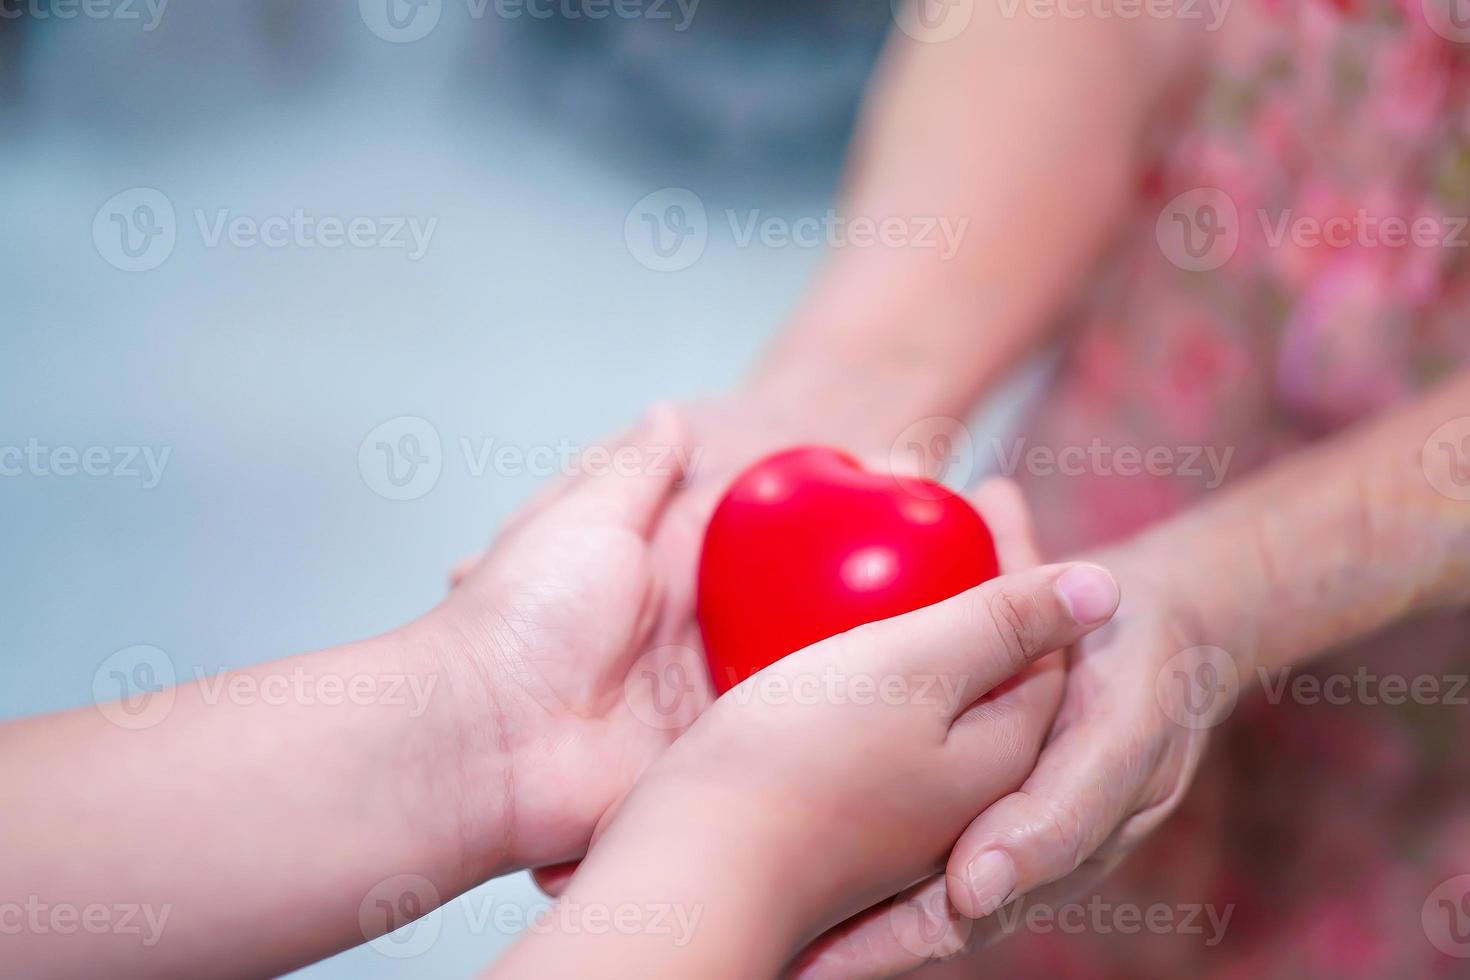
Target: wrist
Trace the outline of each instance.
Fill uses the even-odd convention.
[[[791,318],[791,322],[742,389],[807,421],[824,441],[835,442],[865,454],[886,453],[904,431],[920,421],[937,418],[964,419],[982,394],[1034,343],[1041,320],[1016,304],[999,304],[948,264],[912,266],[855,250],[834,260]]]
[[[1213,646],[1225,650],[1243,672],[1256,662],[1260,653],[1263,575],[1256,552],[1247,538],[1176,520],[1145,531],[1096,557],[1118,577],[1122,594],[1119,617],[1140,613],[1167,619],[1180,648]],[[1156,653],[1164,660],[1180,651],[1161,647]]]
[[[1160,616],[1176,623],[1183,639],[1198,645],[1239,646],[1240,631],[1233,628],[1236,620],[1227,609],[1232,597],[1218,583],[1233,579],[1236,573],[1226,567],[1234,562],[1216,545],[1181,532],[1165,533],[1166,525],[1145,531],[1133,538],[1086,557],[1106,566],[1120,582],[1121,600],[1116,618],[1134,615]],[[1201,584],[1213,580],[1217,587],[1201,588]]]
[[[425,789],[437,803],[434,811],[442,824],[442,837],[456,842],[458,865],[465,873],[467,888],[498,875],[529,866],[522,856],[521,821],[516,810],[515,767],[507,737],[507,720],[484,658],[460,626],[438,611],[372,641],[385,647],[404,672],[433,679],[435,686],[427,707],[415,724],[426,746],[417,778],[428,784]]]
[[[618,903],[672,908],[699,925],[674,946],[687,969],[681,975],[773,976],[831,922],[820,896],[800,874],[802,854],[792,850],[790,829],[769,818],[770,811],[723,782],[701,777],[672,778],[657,772],[629,798],[582,865],[567,898],[584,906]]]
[[[468,864],[484,879],[517,870],[547,866],[576,859],[584,853],[597,823],[633,781],[642,764],[636,751],[621,755],[606,748],[621,733],[591,703],[567,704],[565,693],[550,686],[496,610],[460,589],[430,615],[404,629],[404,642],[441,677],[441,715],[432,721],[442,746],[433,763],[456,785],[460,828]]]

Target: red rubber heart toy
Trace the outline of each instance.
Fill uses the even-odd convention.
[[[975,510],[961,497],[932,481],[868,472],[848,454],[820,446],[785,450],[758,461],[738,476],[719,504],[706,531],[699,572],[698,614],[711,676],[719,693],[786,655],[861,624],[899,615],[953,596],[997,575],[998,563],[990,531]]]

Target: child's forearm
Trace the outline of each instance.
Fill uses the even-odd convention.
[[[963,33],[942,43],[922,43],[896,30],[861,118],[841,205],[846,216],[900,224],[897,244],[838,247],[786,333],[751,381],[766,403],[814,414],[859,445],[874,441],[886,448],[905,426],[929,416],[964,416],[981,392],[1031,349],[1079,286],[1133,193],[1136,145],[1151,108],[1186,63],[1196,34],[1176,19],[1029,18],[1023,7],[1009,17],[995,4],[981,2]]]
[[[616,881],[605,879],[577,884],[553,903],[534,928],[494,964],[488,975],[509,980],[551,977],[637,977],[652,980],[753,980],[776,977],[795,951],[769,916],[780,909],[783,882],[775,875],[758,892],[739,877],[750,869],[729,868],[708,859],[708,851],[720,845],[712,837],[679,868],[621,865]]]
[[[772,859],[782,849],[763,839],[758,820],[739,816],[743,800],[722,800],[720,793],[690,791],[675,808],[667,807],[614,824],[579,868],[568,890],[554,903],[539,923],[494,964],[488,975],[505,979],[573,976],[620,976],[675,980],[689,978],[743,980],[777,976],[802,943],[810,939],[810,922],[800,881],[793,881],[790,866]]]
[[[1247,663],[1268,667],[1285,665],[1371,633],[1405,617],[1470,602],[1470,373],[1462,373],[1436,392],[1384,418],[1297,453],[1210,502],[1148,532],[1120,551],[1128,561],[1168,583],[1200,617],[1202,635]]]
[[[491,745],[467,745],[463,699],[428,630],[416,626],[380,639],[269,663],[120,702],[0,726],[0,772],[7,774],[0,834],[1,901],[11,906],[0,948],[7,967],[27,976],[193,977],[207,961],[212,976],[258,976],[286,971],[392,928],[508,866],[506,800],[496,796],[504,770]]]

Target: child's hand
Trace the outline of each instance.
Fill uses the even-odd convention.
[[[466,751],[493,744],[512,760],[504,785],[484,787],[486,804],[507,806],[514,864],[534,866],[569,860],[583,853],[596,822],[683,727],[672,724],[651,725],[633,715],[624,686],[649,648],[663,609],[663,583],[651,560],[648,539],[681,476],[676,461],[688,458],[682,422],[671,410],[655,408],[633,434],[609,448],[612,464],[605,472],[554,485],[548,497],[511,524],[479,562],[458,572],[452,596],[431,616],[448,637],[450,671],[458,687],[483,703],[466,730]],[[683,708],[690,719],[709,698],[705,668],[691,648],[682,667],[690,685]]]
[[[950,848],[976,813],[1020,784],[1033,765],[1060,697],[1060,664],[1045,657],[1107,621],[1117,602],[1116,583],[1097,566],[1073,564],[1019,571],[912,614],[861,627],[809,647],[760,672],[721,698],[648,770],[607,825],[562,899],[571,909],[610,905],[645,907],[673,903],[702,908],[702,931],[678,950],[650,935],[631,937],[620,949],[645,973],[700,974],[718,961],[730,975],[769,975],[824,929],[940,869]],[[507,970],[575,963],[579,948],[617,949],[559,933],[551,943],[532,938],[533,951],[510,954]]]
[[[1222,665],[1220,648],[1201,644],[1201,609],[1182,594],[1166,569],[1171,552],[1198,562],[1208,547],[1195,538],[1186,548],[1162,536],[1158,550],[1130,542],[1097,555],[1123,582],[1124,600],[1108,628],[1085,637],[1070,650],[1062,707],[1035,767],[1019,790],[987,806],[962,834],[949,858],[946,875],[914,886],[880,916],[861,916],[822,937],[805,956],[799,980],[906,975],[934,958],[954,961],[943,976],[974,976],[985,948],[1007,935],[1004,917],[992,914],[1003,904],[1022,901],[1054,909],[1093,889],[1176,809],[1192,782],[1211,730],[1235,705],[1234,660]]]
[[[152,928],[85,930],[30,929],[0,938],[0,973],[48,976],[191,977],[206,973],[275,976],[383,933],[495,875],[580,854],[599,818],[678,731],[636,719],[623,683],[644,653],[662,605],[646,539],[681,475],[663,451],[682,440],[678,421],[661,412],[609,456],[606,476],[588,476],[511,530],[439,607],[417,621],[376,637],[163,687],[130,679],[123,700],[0,725],[0,768],[6,784],[0,851],[7,893],[39,895],[52,907],[143,908]],[[704,669],[691,662],[686,701],[702,708]]]
[[[677,714],[690,719],[709,698],[702,639],[695,613],[697,570],[705,528],[722,494],[740,470],[764,454],[799,443],[822,440],[825,434],[812,431],[810,413],[783,411],[769,398],[747,392],[686,404],[664,412],[677,411],[687,471],[679,474],[679,491],[659,503],[655,527],[647,530],[650,561],[644,565],[658,588],[659,612],[651,634],[644,637],[644,648],[683,652],[688,662],[682,672],[667,662],[658,663],[659,671],[687,677],[699,688],[680,695]],[[1002,571],[1038,563],[1031,549],[1024,508],[1012,486],[1010,493],[993,495],[1004,504],[1004,512],[989,513],[990,500],[978,499],[977,504],[997,535]],[[547,510],[584,485],[587,475],[563,476],[546,487],[512,517],[512,528],[540,523]],[[573,864],[538,867],[535,880],[551,894],[559,894],[569,879]],[[488,553],[461,561],[450,573],[450,582],[456,589],[485,563]],[[858,430],[847,433],[841,444],[876,459],[881,457],[875,445],[854,436]],[[1015,548],[1008,557],[1002,536],[1006,527],[1017,515],[1022,522],[1010,536]],[[678,731],[666,730],[656,744],[666,744]],[[630,778],[614,796],[628,790]],[[634,669],[642,675],[646,663]]]

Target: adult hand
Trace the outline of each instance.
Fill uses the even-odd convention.
[[[1014,788],[1032,767],[1060,697],[1059,663],[1040,671],[1018,670],[1104,622],[1115,606],[1116,585],[1104,569],[1080,563],[1028,569],[994,579],[926,608],[859,627],[810,645],[749,678],[709,708],[645,773],[601,832],[567,892],[566,910],[607,906],[697,908],[705,915],[681,937],[633,929],[593,936],[583,929],[536,931],[496,964],[503,975],[775,976],[813,935],[941,865],[951,844],[978,809]],[[817,680],[833,696],[792,700],[786,694]],[[840,697],[882,688],[883,697]],[[787,880],[800,865],[800,882]]]
[[[748,394],[734,393],[674,408],[655,408],[655,413],[673,412],[678,418],[677,447],[688,464],[677,477],[678,491],[660,502],[653,526],[647,528],[647,573],[657,584],[657,607],[641,639],[645,649],[675,650],[687,663],[686,676],[706,679],[700,635],[695,615],[697,565],[705,526],[722,493],[739,471],[762,455],[807,439],[796,419],[770,403]],[[580,473],[562,476],[541,490],[506,525],[499,540],[507,544],[595,477]],[[677,730],[664,730],[662,738],[642,742],[620,767],[593,773],[592,778],[606,783],[592,794],[598,801],[621,795],[654,754],[677,734]],[[536,882],[551,895],[560,894],[576,864],[565,859],[579,857],[588,843],[584,835],[580,848],[535,871]],[[462,560],[450,573],[451,588],[456,591],[478,573],[490,552]],[[586,558],[573,548],[559,552],[569,569]],[[590,626],[595,621],[568,601],[564,608]],[[703,688],[688,695],[695,701],[707,701],[713,696]],[[549,567],[550,559],[542,557],[536,561]],[[580,669],[591,670],[593,665],[584,663]]]
[[[1036,768],[1017,791],[998,800],[977,817],[956,843],[944,874],[920,883],[890,902],[869,910],[823,936],[803,957],[796,975],[803,979],[894,976],[932,961],[960,958],[1003,937],[1005,917],[992,914],[1003,905],[1027,895],[1027,902],[1056,904],[1093,887],[1174,811],[1196,772],[1210,728],[1234,702],[1200,686],[1211,678],[1210,648],[1198,646],[1191,610],[1148,572],[1146,557],[1125,547],[1093,557],[1118,576],[1123,600],[1113,621],[1068,650],[1064,699]]]
[[[517,866],[546,866],[581,856],[598,821],[688,721],[649,717],[628,694],[648,653],[661,647],[656,633],[667,623],[666,576],[651,542],[683,475],[675,461],[689,457],[687,426],[673,410],[657,406],[632,434],[609,446],[615,457],[637,465],[613,467],[557,485],[509,524],[486,554],[457,570],[451,596],[430,618],[444,642],[456,686],[484,701],[464,737],[472,750],[481,741],[512,761],[506,786],[485,786],[485,808],[512,801],[507,845]],[[682,666],[693,687],[687,694],[696,709],[710,698],[704,667],[690,649]]]
[[[928,609],[849,631],[801,650],[746,681],[718,702],[666,751],[599,828],[589,859],[565,885],[574,904],[602,904],[605,896],[657,895],[710,903],[718,923],[700,931],[696,946],[677,948],[678,974],[708,970],[710,961],[752,975],[769,975],[817,931],[942,864],[950,845],[977,809],[1013,790],[1031,769],[1062,697],[1062,663],[1053,648],[1108,620],[1117,606],[1117,582],[1094,564],[1030,569],[1035,553],[1019,491],[1007,481],[993,481],[976,494],[977,505],[993,525],[1003,567],[1010,573]],[[861,678],[902,678],[909,669],[953,692],[936,739],[934,695],[909,700],[825,699],[801,705],[761,697],[763,677],[791,690],[804,677],[827,676],[833,656]],[[585,937],[562,936],[555,942],[531,940],[500,965],[510,973],[585,972],[588,961],[626,970],[641,956],[657,961],[671,952],[657,939],[586,943]],[[802,886],[773,908],[766,890],[815,846],[823,857],[803,871]],[[714,871],[692,859],[716,839],[726,845]],[[803,746],[774,760],[768,748],[777,743]],[[865,817],[839,833],[833,829],[856,812]],[[793,809],[778,802],[801,799],[804,786],[810,799]],[[711,768],[731,778],[709,782]],[[749,936],[764,937],[753,953]],[[966,758],[979,770],[965,775]],[[659,973],[640,960],[642,973]],[[811,797],[816,782],[827,788]]]

